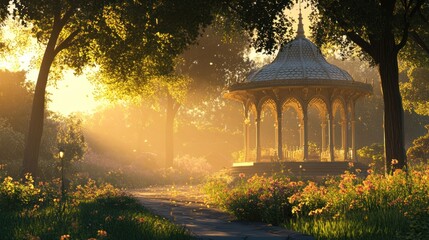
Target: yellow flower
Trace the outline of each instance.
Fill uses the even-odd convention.
[[[97,236],[102,237],[106,237],[107,235],[107,231],[103,230],[98,230],[97,232]]]
[[[70,239],[70,235],[68,234],[64,234],[66,235],[62,235],[60,238],[60,240],[69,240]]]
[[[394,165],[398,164],[398,160],[396,159],[392,159],[391,164]]]

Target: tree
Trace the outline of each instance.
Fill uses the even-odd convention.
[[[396,159],[400,162],[394,166],[402,169],[406,164],[404,141],[403,109],[399,85],[398,54],[407,42],[410,32],[414,27],[413,23],[417,13],[425,2],[424,0],[394,1],[350,1],[328,0],[311,0],[318,15],[314,17],[313,34],[317,44],[334,43],[343,46],[345,51],[351,52],[356,45],[360,47],[362,57],[377,65],[381,81],[384,104],[384,126],[386,165],[386,171],[390,172],[391,160]]]
[[[195,43],[202,30],[214,21],[215,17],[220,13],[235,21],[240,27],[252,33],[255,29],[259,31],[253,42],[261,49],[271,50],[277,44],[275,40],[289,26],[282,16],[282,11],[291,1],[260,1],[251,4],[247,1],[202,1],[186,0],[179,3],[175,1],[163,1],[161,5],[154,2],[152,7],[146,3],[134,5],[130,8],[126,7],[120,10],[127,13],[128,18],[120,20],[127,23],[125,32],[130,33],[137,42],[131,41],[117,41],[109,46],[109,53],[117,58],[112,57],[102,58],[104,63],[100,73],[103,77],[99,78],[107,87],[110,92],[115,92],[115,97],[119,95],[148,96],[153,95],[153,88],[149,87],[151,79],[163,80],[167,80],[160,84],[152,84],[152,86],[163,86],[168,91],[154,91],[158,93],[166,93],[166,167],[172,166],[173,160],[173,128],[174,118],[180,106],[179,101],[174,97],[177,91],[182,92],[184,90],[173,86],[181,85],[182,81],[173,84],[174,79],[183,80],[180,73],[175,73],[178,56],[190,46]],[[153,37],[154,45],[162,46],[162,51],[153,51],[149,41],[138,41],[143,36],[152,29],[156,29],[155,36],[159,36],[158,40]],[[143,11],[148,12],[147,16],[139,13]],[[150,78],[151,75],[159,77]]]
[[[23,165],[23,173],[29,173],[37,175],[39,153],[44,123],[45,105],[46,100],[45,91],[52,65],[56,65],[60,69],[66,66],[75,68],[78,72],[88,63],[92,61],[90,50],[95,46],[93,41],[97,34],[98,27],[102,24],[106,18],[106,14],[103,10],[107,7],[115,3],[115,1],[71,1],[63,0],[59,1],[53,0],[32,1],[28,0],[15,0],[11,2],[15,5],[14,17],[19,20],[24,24],[33,24],[34,34],[37,37],[38,41],[46,46],[40,66],[39,74],[37,80],[35,88],[30,119],[29,130],[27,137],[24,154]]]
[[[165,160],[166,158],[165,167],[173,167],[174,153],[174,121],[179,109],[183,103],[187,95],[188,90],[188,86],[192,80],[187,77],[181,76],[173,78],[171,77],[167,78],[167,81],[160,81],[157,83],[159,91],[157,96],[165,99],[165,113],[166,117],[165,140]]]
[[[15,16],[25,23],[30,22],[34,27],[34,33],[42,43],[46,44],[35,89],[35,93],[30,121],[29,133],[27,138],[23,163],[23,173],[28,172],[36,175],[41,136],[43,129],[43,119],[45,104],[45,90],[51,68],[54,62],[61,66],[70,66],[79,71],[88,63],[97,59],[101,65],[102,70],[106,70],[114,76],[133,75],[135,80],[139,77],[156,73],[163,74],[171,72],[173,68],[174,57],[195,41],[201,27],[207,26],[213,19],[214,15],[220,12],[227,13],[232,18],[240,19],[240,26],[251,33],[257,32],[254,42],[259,49],[272,49],[277,46],[275,40],[283,38],[289,22],[282,16],[284,8],[291,5],[291,0],[275,1],[262,0],[255,2],[251,2],[243,0],[229,1],[215,1],[211,0],[199,1],[192,0],[180,1],[167,0],[154,2],[150,1],[73,1],[63,0],[59,1],[49,0],[34,1],[26,0],[13,0]]]

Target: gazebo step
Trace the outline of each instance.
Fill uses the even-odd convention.
[[[256,174],[261,175],[265,174],[267,175],[271,175],[275,173],[283,173],[290,176],[301,177],[307,179],[313,179],[311,178],[319,179],[328,176],[337,176],[343,174],[346,170],[353,171],[356,169],[360,169],[363,175],[365,174],[368,168],[364,164],[358,163],[353,163],[353,166],[351,167],[348,162],[249,162],[247,163],[234,164],[231,169],[231,173],[233,177],[238,177],[240,173],[244,173],[247,176],[251,176]]]

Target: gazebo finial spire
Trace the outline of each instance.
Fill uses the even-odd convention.
[[[297,38],[301,37],[305,37],[303,24],[302,21],[301,5],[301,1],[299,1],[299,15],[298,19],[299,21],[298,23]]]

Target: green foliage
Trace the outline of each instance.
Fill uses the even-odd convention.
[[[428,104],[429,96],[429,87],[428,83],[429,73],[429,69],[425,68],[412,68],[407,71],[408,78],[409,76],[409,81],[405,82],[400,85],[401,89],[401,92],[403,99],[404,110],[413,111],[418,114],[422,115],[429,116],[429,102]]]
[[[240,174],[240,178],[231,189],[231,185],[225,185],[225,183],[213,181],[209,181],[205,188],[206,193],[210,195],[210,200],[234,214],[239,220],[262,221],[274,224],[278,224],[291,217],[291,207],[288,198],[292,196],[297,188],[296,182],[291,182],[289,178],[283,177],[265,177],[256,175],[249,178],[245,178],[244,174]],[[220,187],[215,185],[221,183]],[[221,194],[225,192],[226,194]]]
[[[74,239],[192,239],[189,233],[182,227],[174,225],[166,220],[151,214],[134,199],[108,184],[98,184],[91,180],[86,184],[70,192],[64,210],[59,209],[64,203],[60,202],[58,194],[58,182],[42,182],[35,186],[30,176],[26,182],[13,181],[10,177],[6,177],[0,185],[0,229],[2,239],[57,239],[69,240]]]
[[[117,88],[122,95],[131,94],[135,91],[139,94],[145,90],[150,90],[145,86],[150,83],[153,76],[167,76],[173,74],[176,66],[180,64],[179,56],[192,45],[195,44],[204,29],[216,20],[216,23],[226,22],[229,26],[233,25],[238,27],[237,31],[249,33],[254,44],[258,50],[272,51],[282,43],[290,26],[290,22],[285,17],[282,11],[286,8],[290,8],[292,1],[288,0],[268,1],[259,1],[253,4],[246,1],[218,1],[206,0],[202,1],[188,0],[179,2],[168,0],[161,3],[155,2],[125,2],[105,9],[106,22],[98,27],[100,41],[96,55],[97,61],[101,63],[100,76],[96,78],[111,89]],[[204,59],[196,59],[187,64],[191,65]],[[187,70],[183,70],[179,75],[186,74]],[[140,14],[144,11],[148,14]],[[238,33],[236,31],[230,35]]]
[[[356,150],[359,157],[359,160],[372,165],[374,170],[377,171],[382,172],[380,171],[384,169],[384,148],[383,144],[377,143],[373,143],[373,144],[369,146],[365,146],[360,149]]]
[[[429,30],[428,26],[429,20],[429,4],[426,0],[422,6],[419,10],[416,17],[413,22],[414,26],[410,32],[410,39],[400,54],[400,58],[405,68],[421,67],[425,67],[429,62]]]
[[[34,187],[34,181],[31,176],[27,175],[24,184],[18,181],[14,181],[12,177],[5,177],[0,185],[0,208],[3,211],[15,211],[20,210],[26,208],[31,209],[34,204],[38,204],[41,196],[40,189]]]
[[[20,158],[22,154],[24,142],[24,135],[21,133],[14,130],[10,125],[6,119],[0,118],[0,164],[10,164]]]
[[[224,23],[233,31],[238,31],[243,30],[248,33],[252,43],[256,50],[271,53],[280,47],[291,35],[291,21],[285,16],[283,11],[292,7],[294,1],[288,0],[278,0],[274,1],[266,0],[255,1],[237,0],[232,2],[228,1],[222,7],[220,14],[225,17]],[[238,28],[234,28],[234,26],[238,26]]]
[[[239,219],[262,220],[272,223],[280,223],[290,229],[312,235],[317,239],[426,239],[429,235],[426,222],[429,218],[429,180],[429,166],[425,165],[418,168],[410,169],[408,173],[398,169],[391,175],[377,174],[371,169],[367,178],[358,178],[355,173],[345,172],[341,177],[329,179],[324,183],[320,184],[313,182],[293,182],[286,178],[277,178],[253,176],[247,180],[242,173],[235,184],[228,184],[224,181],[209,181],[205,188],[206,193],[210,196],[209,200],[232,212]],[[355,169],[356,173],[360,173],[360,169]],[[417,221],[422,221],[421,225]],[[213,189],[217,191],[209,191]]]
[[[96,23],[102,15],[103,6],[110,4],[115,1],[75,1],[71,2],[67,1],[59,1],[45,0],[36,2],[32,1],[12,1],[16,8],[13,15],[25,24],[32,24],[33,28],[33,33],[40,43],[47,46],[50,39],[55,41],[58,40],[55,44],[49,47],[49,51],[54,51],[48,54],[52,61],[58,55],[55,61],[57,66],[57,70],[61,70],[66,66],[72,67],[79,71],[88,63],[92,61],[90,52],[92,40],[96,31]]]
[[[343,57],[350,56],[358,56],[373,63],[379,63],[380,60],[373,48],[380,39],[391,37],[386,31],[392,31],[394,40],[400,41],[404,33],[409,31],[410,23],[413,27],[417,27],[415,20],[416,16],[415,12],[422,8],[423,1],[410,1],[405,5],[400,1],[391,1],[380,3],[376,1],[358,1],[348,2],[336,0],[314,0],[309,2],[314,10],[312,14],[312,35],[318,45],[327,44],[331,46],[330,44],[341,47],[341,54]],[[355,49],[358,45],[361,49]]]
[[[399,169],[392,175],[371,174],[365,179],[358,179],[355,174],[349,173],[342,175],[341,179],[329,182],[324,186],[318,186],[314,184],[310,184],[291,198],[295,205],[294,210],[298,217],[297,221],[291,220],[289,226],[301,231],[316,235],[323,239],[338,239],[342,238],[355,239],[364,239],[371,236],[381,239],[399,239],[404,238],[411,239],[415,234],[419,235],[418,239],[425,239],[429,234],[424,228],[415,229],[414,216],[423,216],[428,217],[427,204],[427,184],[421,177],[428,171],[427,167],[422,169],[410,171],[409,175]],[[351,226],[355,226],[353,230]]]
[[[67,118],[63,117],[59,117],[56,121],[60,123],[58,129],[57,137],[56,141],[58,144],[58,149],[63,150],[65,154],[63,159],[67,162],[72,163],[80,162],[82,161],[87,150],[87,144],[86,144],[82,128],[82,121],[76,117],[72,116]]]
[[[218,206],[223,209],[226,209],[227,205],[226,204],[226,199],[229,195],[229,187],[233,181],[233,179],[228,173],[224,171],[221,171],[217,173],[217,174],[209,176],[203,186],[203,190],[206,194],[208,196],[205,200],[212,204],[216,204]]]
[[[407,152],[407,156],[411,161],[416,162],[423,162],[427,163],[427,162],[429,158],[429,125],[426,125],[426,129],[428,129],[428,131],[425,135],[418,138],[413,141],[413,146],[410,147]]]

